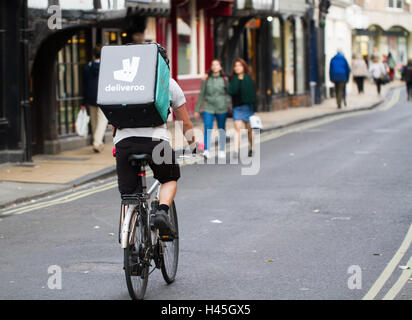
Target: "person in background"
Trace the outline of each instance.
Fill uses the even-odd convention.
[[[335,85],[335,91],[338,108],[339,110],[341,107],[342,101],[344,93],[346,82],[348,82],[351,70],[347,61],[343,54],[340,48],[337,53],[331,60],[329,73],[330,79]]]
[[[408,59],[408,63],[407,65],[403,67],[402,73],[402,77],[406,84],[407,90],[407,99],[408,101],[412,100],[412,59]]]
[[[101,109],[97,107],[97,93],[99,74],[100,65],[101,45],[99,45],[94,48],[94,60],[85,66],[83,74],[83,99],[81,107],[82,110],[86,110],[88,106],[91,123],[93,143],[93,151],[97,153],[102,152],[104,148],[104,144],[103,140],[108,125],[108,121]]]
[[[131,36],[132,40],[132,44],[144,44],[146,43],[145,36],[144,32],[138,31],[134,32],[133,32]]]
[[[240,131],[243,125],[243,123],[248,131],[249,148],[248,156],[253,157],[253,132],[251,128],[249,119],[254,113],[254,109],[256,101],[256,91],[254,81],[251,76],[250,69],[245,60],[238,58],[235,61],[228,89],[228,93],[232,96],[233,116],[235,131],[235,148],[234,157],[238,156],[240,144]]]
[[[354,54],[351,67],[352,67],[353,77],[358,89],[358,94],[364,93],[364,81],[368,74],[368,68],[366,63],[364,59],[363,60],[360,54]]]
[[[368,55],[364,55],[363,58],[363,59],[365,62],[368,68],[369,68],[369,59]]]
[[[391,52],[390,51],[387,57],[387,65],[389,70],[389,74],[391,81],[394,79],[396,64],[396,62]]]
[[[219,131],[219,147],[218,158],[226,158],[225,148],[226,142],[226,136],[225,132],[226,128],[226,122],[229,108],[227,98],[227,79],[223,72],[221,61],[214,59],[211,63],[211,67],[207,74],[206,78],[202,81],[201,90],[196,106],[195,113],[195,119],[200,119],[200,110],[203,104],[204,106],[203,116],[204,126],[204,140],[205,150],[203,156],[208,159],[210,155],[211,135],[213,130],[214,120],[216,117],[217,124]]]
[[[373,58],[372,56],[372,62],[370,63],[369,72],[372,76],[376,85],[378,94],[380,95],[381,91],[381,87],[384,81],[384,78],[387,74],[385,66],[382,62],[380,62],[378,57],[374,56]]]

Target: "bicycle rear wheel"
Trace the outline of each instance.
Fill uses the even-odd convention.
[[[141,214],[137,213],[132,220],[133,223],[129,235],[129,242],[127,246],[124,250],[124,267],[127,286],[130,297],[134,300],[143,300],[147,287],[149,272],[149,266],[145,260],[145,256],[148,246],[147,247],[148,240],[146,226],[142,218]]]
[[[176,238],[172,241],[161,241],[162,252],[161,259],[161,269],[164,280],[169,284],[173,283],[175,279],[177,271],[178,264],[179,248],[179,240],[178,221],[175,203],[173,202],[169,210],[170,217],[170,221],[176,231]]]

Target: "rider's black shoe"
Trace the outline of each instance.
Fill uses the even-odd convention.
[[[167,212],[163,210],[158,210],[155,214],[152,219],[153,219],[153,226],[157,229],[159,230],[159,234],[160,238],[164,238],[166,240],[173,240],[175,237],[175,231],[173,225],[170,223],[169,218]]]

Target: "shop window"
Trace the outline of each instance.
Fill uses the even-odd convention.
[[[198,66],[197,43],[197,35],[198,21],[196,13],[196,2],[192,0],[186,4],[178,8],[177,16],[178,52],[178,76],[191,75],[196,75],[199,73]]]
[[[79,34],[72,37],[62,49],[58,52],[57,75],[57,122],[58,132],[60,136],[75,134],[75,119],[80,107],[82,100],[81,84],[84,65],[87,63],[87,45],[84,31],[79,33]]]
[[[283,70],[282,47],[282,26],[279,18],[274,18],[272,22],[272,83],[273,87],[272,91],[276,94],[283,92]]]
[[[116,29],[103,29],[102,31],[103,45],[118,45],[122,44],[122,34],[120,30]]]
[[[284,41],[285,49],[285,91],[290,94],[295,94],[295,43],[294,45],[295,40],[294,23],[292,20],[286,20],[285,25],[285,43]]]
[[[301,19],[297,19],[295,24],[296,44],[296,83],[297,87],[296,88],[296,93],[301,94],[305,92],[305,82],[306,78],[305,69],[306,64],[305,63],[305,40],[303,27],[303,23]]]
[[[178,74],[180,75],[191,74],[191,35],[190,24],[185,21],[183,17],[179,17],[177,22],[178,36]]]

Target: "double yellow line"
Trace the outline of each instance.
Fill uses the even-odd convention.
[[[55,205],[67,203],[101,192],[117,187],[117,182],[110,182],[86,191],[82,190],[76,192],[53,200],[42,202],[4,211],[5,212],[0,213],[0,217],[13,214],[14,215],[18,215],[32,211],[37,210]],[[260,139],[261,143],[264,142],[276,139],[284,135],[294,132],[301,131],[316,127],[345,118],[357,116],[361,114],[369,112],[369,110],[345,114],[338,114],[324,119],[316,120],[303,124],[298,124],[294,127],[276,132],[264,134]],[[378,110],[387,110],[394,106],[398,102],[400,95],[400,89],[396,89],[389,103]],[[198,156],[191,159],[185,159],[179,164],[182,166],[193,164],[202,160]],[[148,177],[152,176],[153,172],[148,172]],[[246,143],[240,146],[243,147],[247,145]]]
[[[117,187],[117,181],[112,181],[93,188],[90,190],[80,190],[74,193],[70,194],[48,201],[28,205],[18,208],[8,210],[0,213],[0,221],[2,216],[11,215],[18,215],[56,205],[72,202],[85,197],[112,189]],[[372,300],[376,297],[395,270],[397,266],[408,250],[412,242],[412,223],[400,247],[379,277],[368,292],[363,298],[363,300]],[[370,111],[363,111],[349,114],[339,114],[326,119],[316,120],[310,123],[298,125],[296,127],[283,130],[279,132],[269,133],[261,137],[261,142],[273,140],[290,133],[305,130],[323,125],[344,118],[356,116]],[[390,299],[394,299],[410,278],[412,274],[412,256],[408,262],[409,269],[404,270],[396,282],[383,298],[385,300]],[[401,89],[396,89],[393,94],[391,100],[386,104],[378,108],[379,111],[386,111],[396,105],[399,100]],[[183,166],[199,162],[199,157],[189,159],[185,159],[180,165]],[[150,171],[147,176],[149,177],[154,174]]]
[[[1,213],[0,217],[13,214],[14,215],[19,215],[28,212],[48,207],[60,204],[68,203],[91,195],[111,189],[117,186],[117,182],[110,182],[94,188],[90,190],[83,190],[72,193],[59,198],[35,204],[26,205],[23,207],[8,210]]]
[[[376,297],[388,280],[393,273],[408,250],[412,242],[412,223],[401,245],[393,257],[388,264],[379,277],[368,292],[363,298],[363,300],[372,300]],[[387,293],[383,298],[383,300],[393,300],[398,294],[410,278],[412,274],[412,256],[406,265],[411,268],[403,270],[398,280]]]
[[[380,111],[386,111],[390,109],[398,103],[400,98],[401,89],[400,88],[396,88],[398,89],[395,89],[391,98],[389,102],[388,100],[388,103],[379,108]]]

